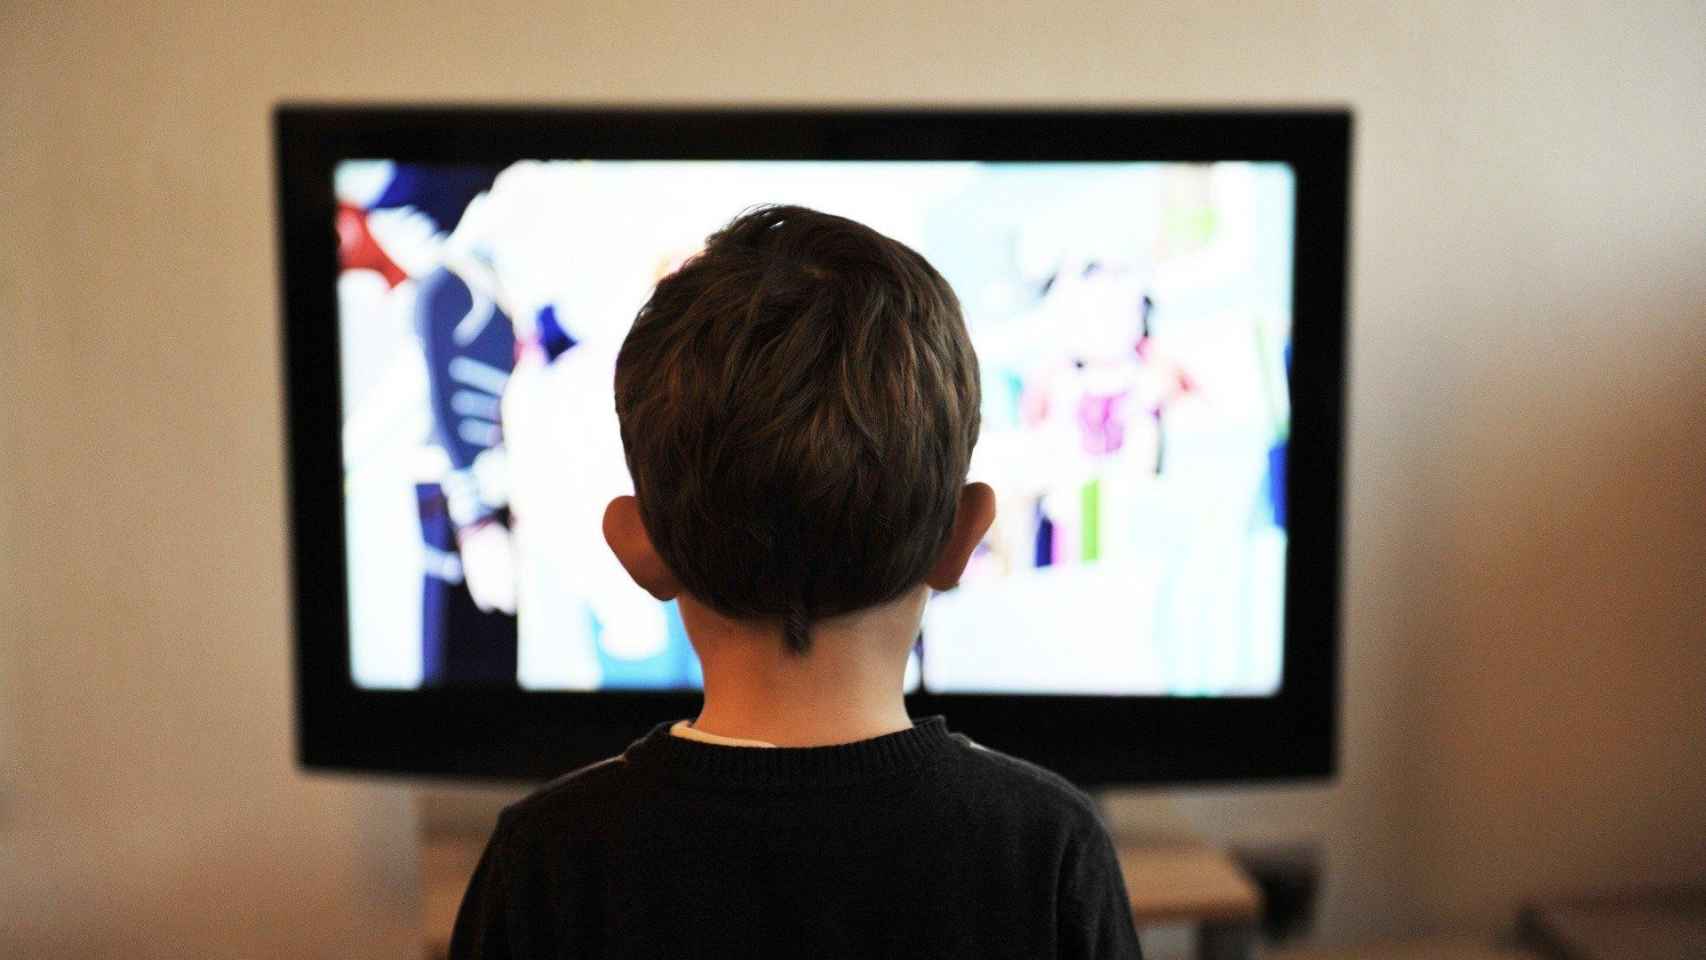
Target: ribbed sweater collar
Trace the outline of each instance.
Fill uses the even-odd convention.
[[[914,721],[912,728],[856,742],[829,746],[760,748],[717,745],[671,735],[672,720],[658,725],[624,752],[628,763],[666,777],[737,787],[775,789],[809,789],[879,780],[921,768],[936,759],[955,743],[942,716],[934,716]]]

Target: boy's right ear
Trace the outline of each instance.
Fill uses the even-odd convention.
[[[604,537],[618,560],[636,584],[660,601],[674,600],[682,591],[681,585],[657,552],[642,522],[637,501],[633,496],[621,496],[612,500],[605,510],[602,524]]]

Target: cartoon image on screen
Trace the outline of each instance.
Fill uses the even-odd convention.
[[[997,489],[998,517],[957,590],[933,596],[906,683],[942,693],[1271,695],[1281,683],[1294,177],[1285,164],[654,161],[529,161],[493,168],[347,160],[336,169],[339,307],[352,679],[370,689],[489,683],[562,690],[696,688],[701,675],[674,604],[659,604],[630,582],[601,539],[600,518],[609,498],[630,491],[610,389],[617,349],[649,289],[738,211],[760,203],[798,203],[860,220],[922,252],[957,289],[981,364],[984,423],[971,474]]]

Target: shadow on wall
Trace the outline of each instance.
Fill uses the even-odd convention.
[[[1461,452],[1440,520],[1448,529],[1436,585],[1446,615],[1416,680],[1429,686],[1416,722],[1431,734],[1433,749],[1417,751],[1407,778],[1418,799],[1404,828],[1412,834],[1424,914],[1506,924],[1504,904],[1489,904],[1474,892],[1497,888],[1525,898],[1706,877],[1706,738],[1701,737],[1699,705],[1706,700],[1706,383],[1698,357],[1674,356],[1668,366],[1638,370],[1623,356],[1594,356],[1589,344],[1571,343],[1553,362],[1573,370],[1557,379],[1575,394],[1565,398],[1536,377],[1510,383],[1491,364],[1470,408],[1504,415],[1462,422],[1452,446]],[[1680,302],[1652,305],[1648,316],[1685,317],[1699,308]]]

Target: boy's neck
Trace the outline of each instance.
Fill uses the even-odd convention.
[[[704,705],[693,726],[711,734],[798,747],[849,743],[911,728],[902,692],[906,665],[928,592],[922,587],[892,603],[813,624],[811,649],[804,656],[788,652],[782,645],[780,629],[774,624],[729,619],[683,595],[680,599],[682,617],[703,666],[705,684]]]

